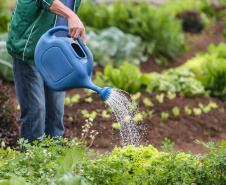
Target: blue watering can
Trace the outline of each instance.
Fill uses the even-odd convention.
[[[35,51],[34,57],[36,66],[38,70],[44,79],[47,85],[52,89],[58,91],[62,91],[69,90],[75,88],[86,88],[91,89],[95,91],[100,94],[101,98],[105,101],[108,99],[111,93],[111,88],[107,87],[101,88],[94,85],[92,81],[93,60],[93,56],[87,46],[83,45],[80,35],[77,40],[79,45],[72,39],[67,37],[55,37],[54,34],[55,32],[62,31],[69,32],[68,27],[64,26],[58,26],[51,29],[44,34],[42,36],[38,42]]]

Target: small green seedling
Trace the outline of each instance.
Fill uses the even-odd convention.
[[[210,106],[206,106],[206,107],[202,105],[204,104],[199,103],[199,107],[201,108],[204,113],[208,113],[211,109],[211,107]]]
[[[111,116],[109,113],[108,115],[106,110],[103,110],[102,113],[102,117],[105,118],[110,118]]]
[[[214,102],[211,101],[208,105],[210,107],[215,109],[218,108],[218,105]]]
[[[193,111],[196,116],[201,115],[202,111],[201,108],[193,108]]]
[[[145,106],[149,106],[153,107],[154,105],[150,99],[149,98],[145,98],[144,97],[143,102],[145,105]]]
[[[123,120],[123,122],[130,122],[131,117],[129,116],[125,116]]]
[[[94,120],[96,118],[97,112],[95,111],[93,111],[90,113],[85,109],[81,111],[82,114],[84,118],[92,118]]]
[[[79,94],[75,94],[71,99],[71,102],[75,103],[79,102],[80,98],[80,95]]]
[[[93,101],[92,97],[88,97],[90,98],[85,98],[85,102],[91,103]]]
[[[111,113],[114,111],[109,107],[108,106],[107,110],[110,114]]]
[[[136,101],[133,101],[129,106],[129,110],[132,111],[133,111],[137,108],[138,104]]]
[[[69,97],[65,97],[64,104],[67,105],[71,105],[71,99]]]
[[[141,113],[137,113],[134,117],[133,119],[135,122],[139,122],[140,121],[144,118],[143,117]]]
[[[165,124],[161,123],[159,125],[162,129],[164,125]]]
[[[172,111],[175,117],[178,117],[180,113],[180,110],[177,106],[173,108]]]
[[[98,113],[104,111],[101,109],[96,109],[96,113],[97,111]]]
[[[187,115],[191,115],[192,114],[192,110],[186,106],[184,107],[184,111]]]
[[[162,92],[161,94],[157,94],[156,96],[156,100],[157,99],[159,103],[163,103],[164,98],[164,94]]]
[[[18,104],[16,108],[18,110],[20,110],[20,105]]]
[[[161,116],[162,120],[167,120],[169,116],[169,113],[163,112],[162,111]]]
[[[171,100],[172,100],[176,97],[176,93],[174,93],[170,91],[168,91],[167,94],[167,98]]]
[[[113,123],[112,126],[113,129],[118,130],[120,129],[120,123]]]
[[[153,112],[156,110],[151,110],[151,111],[147,109],[146,111],[148,115],[148,118],[151,119],[153,115]]]
[[[146,118],[148,114],[144,111],[141,112],[141,113],[144,118]]]
[[[138,91],[137,93],[131,96],[131,99],[134,101],[140,100],[139,99],[141,95],[140,91],[139,93]]]

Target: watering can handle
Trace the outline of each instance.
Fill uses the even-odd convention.
[[[84,46],[81,38],[80,35],[77,39],[78,42],[84,51],[87,56],[89,64],[90,64],[89,66],[90,70],[89,68],[89,72],[91,75],[93,68],[93,56],[89,49],[85,44]],[[48,37],[52,37],[54,33],[60,31],[64,31],[69,32],[69,28],[65,26],[57,26],[51,29],[47,32]]]

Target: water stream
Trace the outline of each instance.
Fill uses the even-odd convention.
[[[137,121],[134,120],[135,114],[136,116],[139,112],[137,106],[134,106],[134,105],[132,101],[128,96],[130,95],[128,93],[119,89],[112,89],[111,94],[106,102],[111,108],[113,112],[117,122],[120,124],[120,129],[121,145],[124,146],[129,145],[133,145],[137,146],[141,145],[142,141],[143,129],[144,125],[143,124],[143,120]]]

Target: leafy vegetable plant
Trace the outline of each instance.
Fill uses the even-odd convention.
[[[162,120],[167,120],[169,116],[169,113],[162,112],[161,115]]]
[[[138,91],[137,93],[132,95],[131,98],[134,102],[135,101],[139,100],[139,99],[141,95],[140,91],[139,93]]]
[[[164,94],[162,92],[161,94],[157,94],[156,96],[156,100],[157,99],[159,103],[163,103],[164,98]]]
[[[120,123],[113,123],[112,126],[112,128],[116,129],[114,130],[119,130],[120,128]]]
[[[167,98],[171,100],[172,100],[176,97],[176,93],[171,93],[173,92],[169,91],[167,93]]]
[[[79,102],[80,98],[80,95],[79,94],[75,94],[71,99],[71,102],[75,103]]]
[[[154,105],[150,99],[149,98],[145,98],[144,97],[143,102],[145,105],[145,106],[149,106],[153,107]]]
[[[92,111],[90,114],[86,109],[82,110],[81,111],[81,112],[84,118],[92,118],[94,120],[96,118],[97,112],[96,111]]]
[[[196,116],[201,115],[202,111],[202,109],[200,108],[193,108],[193,111]]]
[[[91,103],[93,101],[92,97],[87,97],[89,98],[85,98],[85,102]]]
[[[192,114],[192,110],[187,106],[184,107],[184,111],[187,115],[191,115]]]
[[[180,113],[180,110],[177,106],[173,108],[172,111],[175,117],[178,117]]]
[[[137,113],[134,117],[133,120],[136,122],[138,122],[142,120],[143,119],[143,115],[141,113]]]

